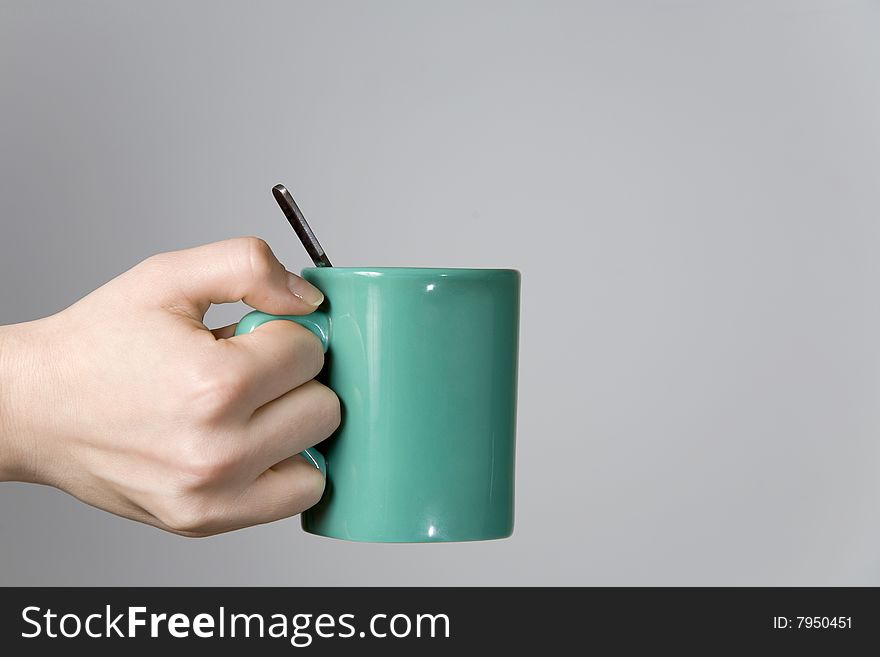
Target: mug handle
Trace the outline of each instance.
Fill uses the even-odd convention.
[[[273,315],[257,311],[253,311],[244,316],[237,325],[234,335],[240,335],[249,333],[268,321],[279,320],[285,320],[292,321],[308,329],[319,338],[324,352],[326,353],[329,345],[330,327],[329,316],[321,310],[317,310],[308,315],[297,316],[291,315]],[[312,446],[299,454],[320,470],[326,478],[327,472],[325,457]]]

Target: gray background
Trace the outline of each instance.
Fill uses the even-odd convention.
[[[4,584],[821,584],[880,584],[880,303],[880,122],[880,7],[867,2],[608,2],[250,2],[246,3],[4,2],[0,7],[0,323],[11,323],[54,313],[151,253],[243,234],[263,235],[290,269],[308,264],[268,192],[279,180],[291,186],[335,262],[348,265],[507,266],[523,270],[517,531],[509,541],[451,545],[359,545],[306,536],[295,519],[205,540],[187,540],[102,513],[54,490],[19,484],[0,484],[0,581]],[[217,325],[240,316],[241,307],[221,307],[209,317]]]

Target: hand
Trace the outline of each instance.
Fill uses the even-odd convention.
[[[232,337],[234,326],[208,331],[202,320],[210,304],[243,300],[254,308],[273,314],[309,314],[324,296],[305,280],[285,270],[264,241],[254,238],[241,238],[151,257],[55,316],[0,328],[0,478],[53,485],[96,507],[186,536],[204,536],[289,517],[315,504],[323,494],[323,473],[295,454],[329,436],[340,423],[339,401],[330,389],[313,380],[323,365],[321,342],[307,329],[288,321],[269,322],[250,334]]]

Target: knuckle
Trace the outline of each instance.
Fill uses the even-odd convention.
[[[324,366],[325,356],[320,340],[309,330],[298,325],[294,325],[297,329],[296,334],[297,338],[295,342],[296,356],[297,361],[305,372],[312,378],[318,374]]]
[[[199,421],[210,423],[217,421],[226,417],[244,395],[246,391],[246,383],[242,378],[235,375],[231,370],[225,369],[216,364],[205,363],[195,367],[192,375],[186,400],[186,411]]]
[[[133,269],[148,276],[161,276],[165,274],[173,264],[172,261],[174,257],[173,253],[159,253],[150,256],[139,262]]]
[[[240,249],[243,254],[244,264],[245,268],[252,280],[258,281],[262,281],[270,278],[275,268],[276,259],[270,247],[266,241],[260,238],[251,236],[251,237],[240,238]]]
[[[181,488],[186,492],[197,491],[223,480],[228,476],[235,466],[236,460],[230,452],[212,443],[216,441],[200,440],[182,440],[175,456],[176,465],[180,478]]]
[[[325,478],[309,463],[308,475],[300,478],[299,488],[297,492],[297,503],[296,505],[300,512],[312,507],[319,502],[325,492],[326,482]]]
[[[328,436],[339,427],[341,420],[341,405],[338,396],[328,387],[318,382],[313,381],[314,389],[313,394],[315,395],[314,408],[318,425],[323,429],[323,433]]]
[[[203,535],[210,532],[217,520],[217,513],[206,498],[192,496],[176,500],[156,516],[158,519],[173,532],[185,535],[196,536]]]

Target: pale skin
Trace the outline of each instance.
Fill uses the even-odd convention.
[[[206,536],[290,517],[317,503],[324,490],[324,476],[297,453],[329,436],[340,423],[340,402],[331,390],[314,379],[324,363],[320,341],[307,329],[288,321],[270,321],[249,334],[233,337],[234,326],[209,331],[202,320],[211,304],[240,301],[268,313],[298,315],[311,313],[324,298],[318,289],[283,268],[265,242],[256,238],[240,238],[150,257],[61,312],[35,321],[0,327],[0,481],[23,481],[54,486],[95,507],[184,536]]]

